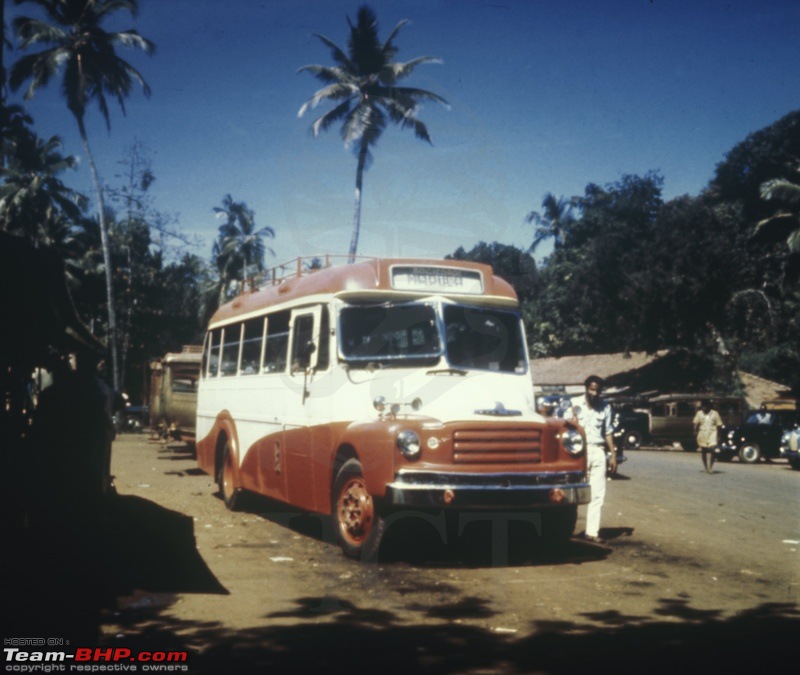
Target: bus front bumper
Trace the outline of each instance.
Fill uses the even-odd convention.
[[[533,508],[585,504],[590,501],[590,489],[583,472],[502,473],[480,474],[444,473],[425,471],[401,471],[387,487],[387,501],[391,506],[450,508],[454,509],[515,508]]]

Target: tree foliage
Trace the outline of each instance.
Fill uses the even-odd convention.
[[[447,105],[442,97],[432,92],[417,88],[402,86],[397,83],[411,75],[419,64],[440,62],[436,58],[428,56],[418,57],[406,62],[393,62],[398,50],[394,41],[399,31],[409,21],[403,20],[397,24],[383,43],[379,41],[377,16],[367,5],[359,7],[355,24],[348,19],[350,32],[347,50],[342,49],[325,36],[314,34],[330,50],[334,65],[308,65],[300,68],[298,72],[309,72],[325,85],[301,106],[297,117],[325,102],[331,102],[334,107],[317,118],[312,125],[311,131],[315,137],[337,123],[341,123],[340,134],[345,146],[354,150],[357,160],[354,223],[349,250],[350,261],[354,259],[358,246],[364,172],[371,160],[371,152],[389,123],[412,130],[416,137],[429,143],[431,139],[425,125],[417,116],[420,102],[432,101]]]
[[[52,245],[60,249],[69,237],[69,229],[65,224],[79,220],[86,205],[86,199],[67,186],[59,176],[67,169],[74,169],[76,165],[74,157],[62,155],[60,151],[62,144],[56,135],[45,141],[31,132],[21,135],[15,139],[14,152],[9,154],[7,165],[0,168],[0,226],[3,230],[23,236],[36,246]]]
[[[534,296],[537,282],[537,274],[536,265],[533,259],[523,251],[513,246],[494,242],[490,244],[481,241],[469,251],[465,251],[463,247],[459,247],[453,254],[446,257],[452,259],[483,263],[492,266],[494,273],[508,282],[513,286],[521,301],[526,301]]]
[[[796,180],[800,155],[800,109],[788,114],[773,124],[749,135],[728,152],[723,161],[717,165],[715,174],[708,187],[711,198],[719,202],[741,203],[744,217],[750,222],[755,223],[771,214],[772,205],[764,200],[761,193],[763,183],[777,179]]]
[[[557,198],[551,193],[546,193],[543,199],[541,212],[531,211],[526,217],[526,223],[533,223],[535,227],[533,240],[529,248],[530,253],[534,253],[540,244],[548,239],[552,239],[556,250],[563,244],[568,230],[574,222],[572,211],[575,205],[574,200],[569,200],[562,197]]]
[[[797,280],[797,254],[792,247],[797,226],[797,169],[800,165],[800,113],[796,112],[749,136],[729,152],[706,191],[695,197],[683,196],[665,202],[662,197],[663,178],[656,173],[623,176],[619,181],[602,186],[589,183],[582,196],[557,200],[548,192],[537,232],[543,238],[557,234],[561,241],[531,277],[531,292],[523,297],[523,311],[532,355],[541,356],[677,349],[708,365],[704,385],[717,391],[737,391],[735,372],[739,367],[800,390],[800,295]],[[501,244],[481,244],[482,261],[504,267],[507,255]],[[574,206],[568,227],[553,227],[566,204]]]
[[[103,191],[86,132],[85,117],[88,104],[95,103],[110,129],[107,95],[116,98],[124,114],[124,100],[131,92],[134,83],[141,85],[144,93],[149,96],[149,87],[139,72],[116,54],[116,46],[139,49],[148,54],[154,53],[154,44],[134,31],[108,32],[101,27],[110,14],[124,9],[134,16],[138,10],[138,0],[28,0],[41,9],[47,20],[20,15],[13,20],[14,31],[22,51],[34,46],[46,45],[43,50],[19,57],[11,69],[9,83],[14,92],[27,82],[24,98],[28,99],[61,73],[61,89],[67,108],[75,118],[95,187],[102,248],[105,268],[108,322],[108,341],[111,354],[112,378],[115,386],[119,387],[120,374],[110,248],[105,218],[106,212]],[[17,0],[20,5],[26,0]]]
[[[235,202],[229,193],[223,198],[221,207],[214,207],[215,214],[224,221],[219,227],[218,236],[213,246],[212,254],[219,276],[219,303],[221,304],[227,296],[233,282],[239,280],[241,289],[246,280],[256,273],[264,270],[264,259],[267,251],[274,256],[274,251],[263,243],[265,238],[272,239],[276,234],[270,226],[258,228],[255,221],[255,212],[244,202]]]

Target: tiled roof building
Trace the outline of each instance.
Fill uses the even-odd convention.
[[[587,376],[594,374],[606,379],[608,394],[648,398],[659,394],[676,393],[694,393],[703,391],[701,384],[707,380],[710,366],[687,352],[680,350],[661,350],[654,353],[639,352],[583,355],[541,358],[531,360],[531,374],[536,394],[561,391],[571,394],[583,392],[583,382]],[[739,371],[739,376],[747,405],[752,408],[758,407],[761,403],[781,400],[791,405],[787,386]]]

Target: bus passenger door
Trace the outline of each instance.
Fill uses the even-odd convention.
[[[286,483],[289,503],[304,508],[313,509],[315,500],[314,489],[314,465],[312,459],[312,427],[320,422],[314,413],[314,402],[310,400],[314,377],[314,371],[318,363],[322,307],[317,306],[292,311],[290,324],[289,379],[285,412],[284,450],[286,461]]]

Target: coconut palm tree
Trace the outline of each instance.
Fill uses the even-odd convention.
[[[45,87],[60,70],[62,74],[61,89],[68,109],[75,118],[96,191],[108,299],[108,331],[114,386],[119,384],[116,338],[116,322],[113,299],[111,259],[107,232],[106,213],[102,187],[86,133],[85,114],[90,102],[97,105],[109,129],[110,123],[107,95],[115,98],[125,113],[124,100],[131,92],[134,83],[138,83],[147,97],[150,93],[149,87],[137,69],[116,55],[116,46],[140,49],[147,54],[153,54],[154,44],[134,31],[107,32],[101,27],[104,20],[117,11],[124,10],[135,16],[138,10],[138,0],[27,0],[41,8],[49,21],[21,16],[13,20],[14,31],[23,50],[35,45],[47,45],[44,50],[18,58],[11,69],[9,81],[12,90],[17,90],[25,81],[30,81],[24,96],[29,100],[40,87]]]
[[[61,155],[61,141],[56,135],[46,141],[30,133],[18,141],[6,167],[0,167],[0,175],[3,181],[0,187],[0,228],[20,234],[28,239],[36,246],[49,244],[62,238],[64,223],[75,223],[81,218],[86,198],[67,187],[57,176],[67,168],[76,168],[75,157]]]
[[[352,148],[357,158],[354,223],[349,252],[350,262],[354,260],[358,245],[364,171],[371,159],[371,149],[377,142],[389,122],[412,129],[417,138],[432,143],[426,127],[417,117],[420,102],[433,101],[446,105],[446,101],[437,94],[421,89],[397,86],[398,82],[411,75],[418,65],[426,63],[440,63],[439,59],[426,55],[403,63],[391,61],[399,49],[393,44],[397,33],[408,21],[400,21],[383,44],[379,42],[377,19],[372,9],[363,5],[358,11],[355,25],[348,19],[350,35],[346,52],[324,36],[315,34],[330,50],[335,66],[309,65],[300,68],[298,72],[309,72],[325,84],[299,110],[298,117],[302,117],[309,110],[324,102],[332,102],[334,107],[316,119],[310,128],[315,137],[335,123],[342,121],[340,133],[346,148]]]
[[[265,237],[271,239],[275,236],[274,230],[268,226],[257,229],[254,210],[248,208],[245,202],[235,202],[229,193],[223,198],[222,206],[213,208],[218,218],[224,218],[225,222],[219,228],[219,233],[212,252],[220,275],[221,286],[220,291],[220,301],[224,298],[231,281],[238,276],[236,270],[241,270],[242,284],[247,278],[251,267],[255,267],[256,273],[264,270],[264,257],[267,250],[274,256],[274,251],[270,248],[266,247],[263,240]]]
[[[7,158],[15,153],[18,144],[29,138],[34,133],[28,127],[34,123],[32,119],[20,105],[8,105],[1,102],[0,107],[0,155],[0,166],[6,166]]]
[[[800,254],[800,168],[795,171],[797,178],[796,182],[783,178],[775,179],[764,182],[760,187],[761,197],[765,200],[773,200],[781,204],[776,213],[758,223],[756,229],[757,235],[775,238],[784,237],[791,252]]]
[[[556,198],[553,194],[548,192],[544,197],[542,203],[542,212],[532,211],[526,216],[526,223],[535,223],[534,238],[528,250],[532,252],[544,241],[553,238],[555,248],[559,248],[564,242],[567,230],[575,221],[572,211],[575,202],[562,197]]]

